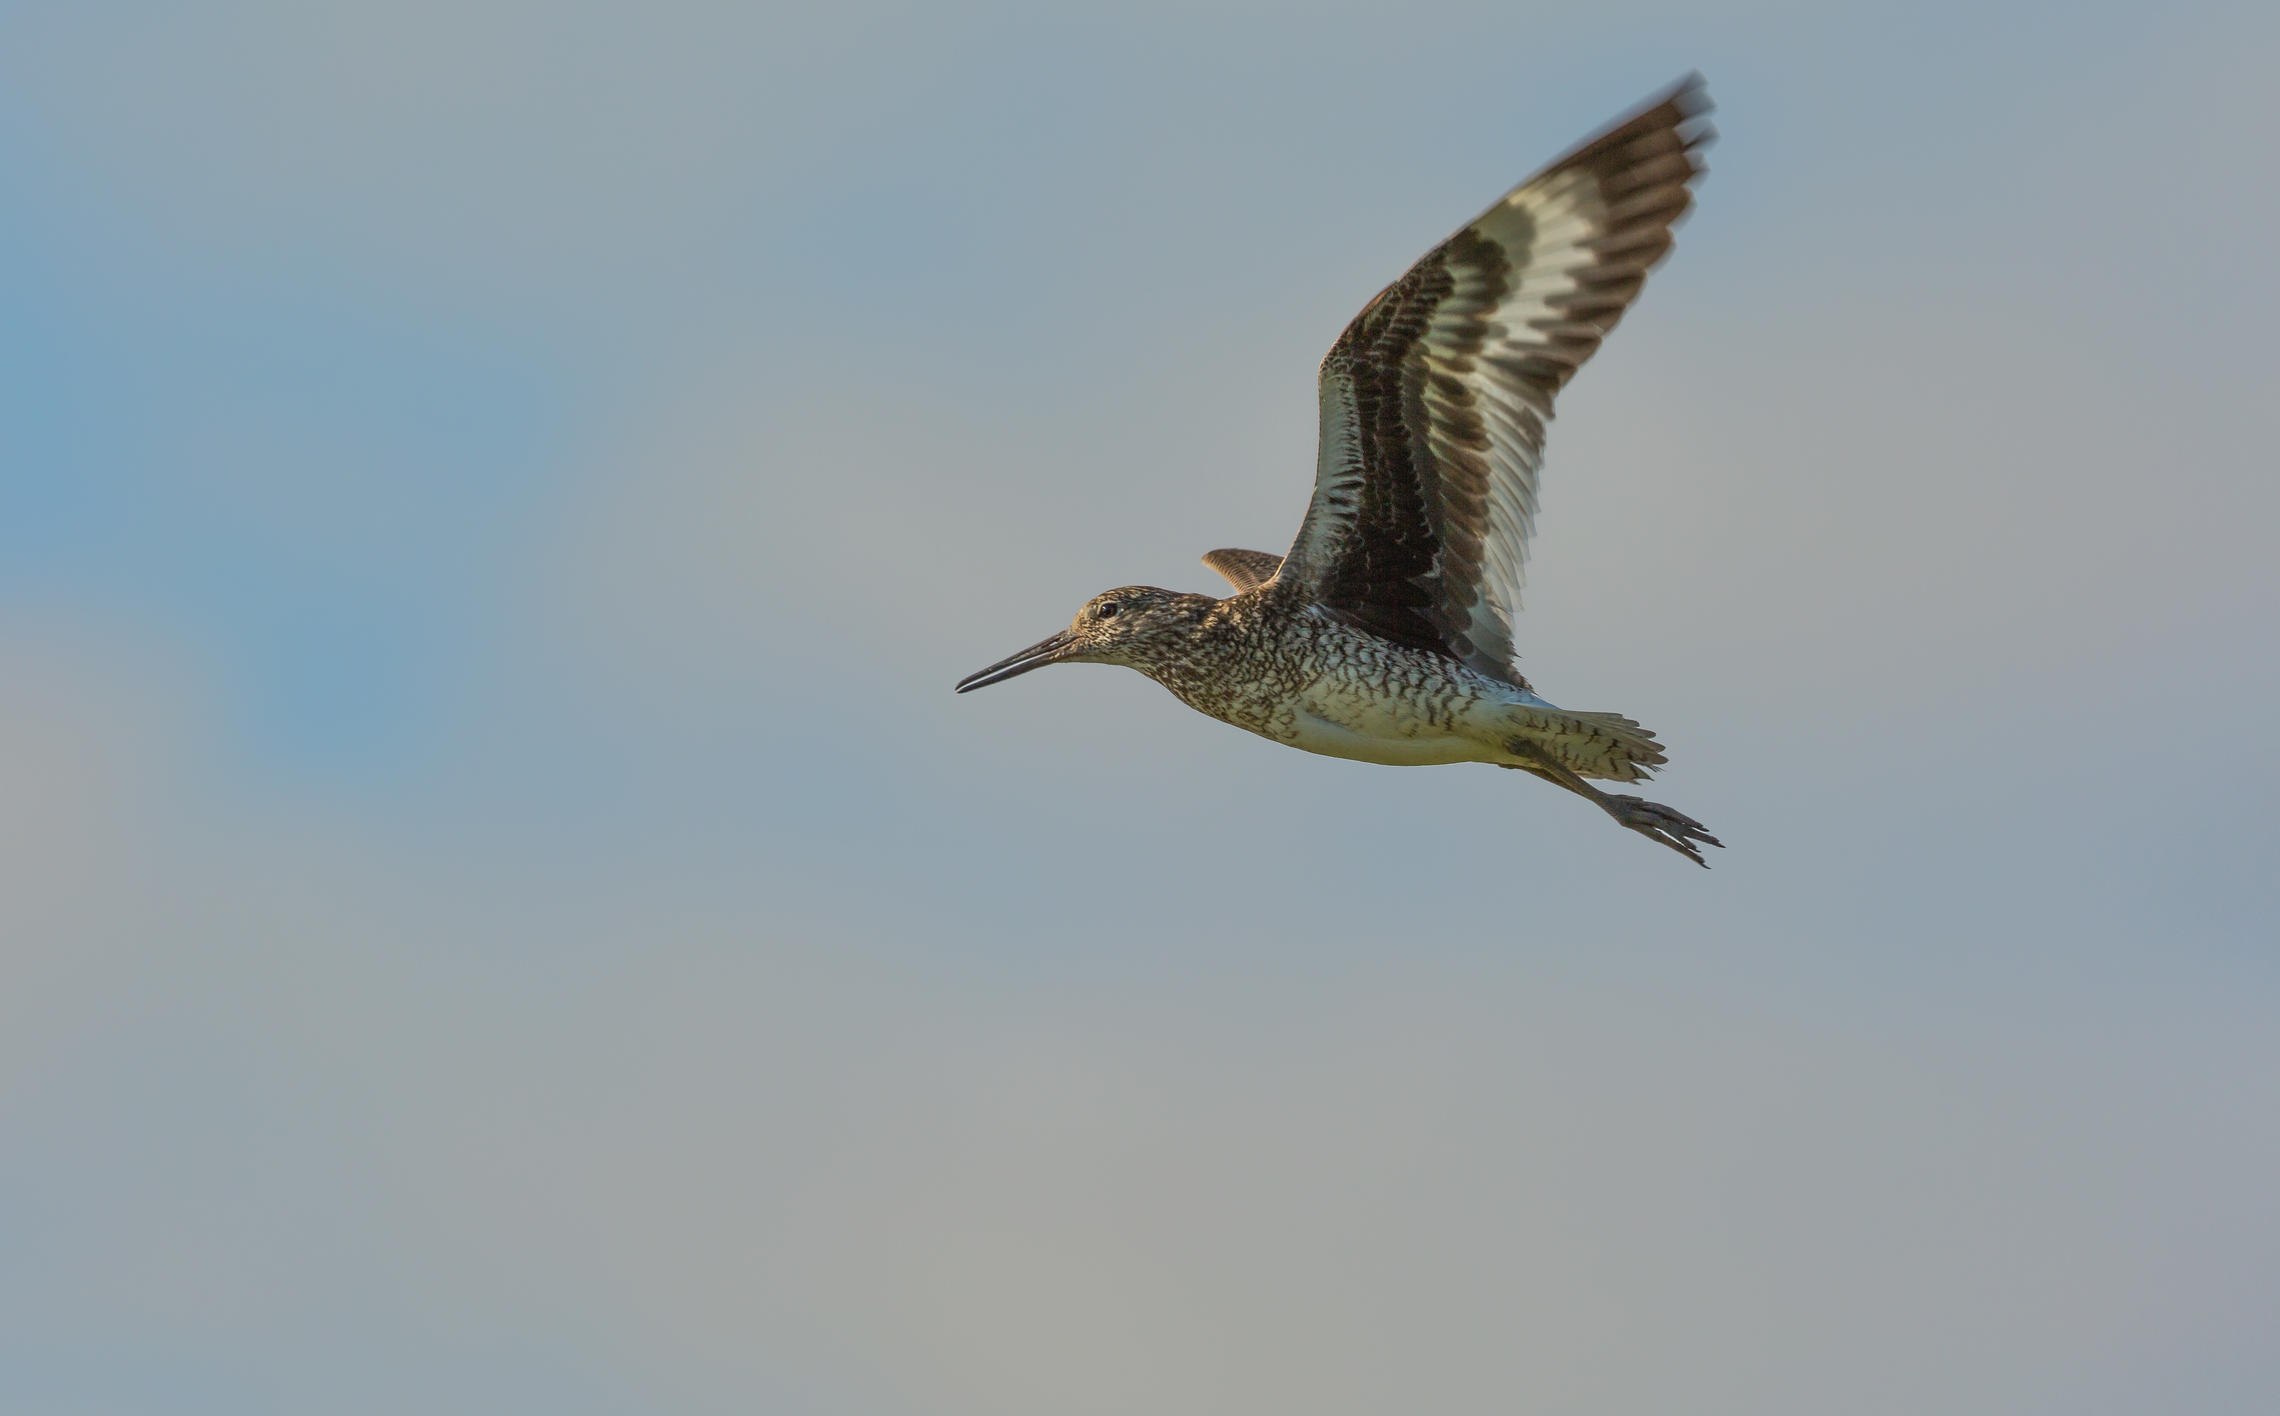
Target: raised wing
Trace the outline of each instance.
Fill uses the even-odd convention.
[[[1281,566],[1283,558],[1275,554],[1252,550],[1223,548],[1208,552],[1201,557],[1203,563],[1226,579],[1239,592],[1248,591],[1272,579]]]
[[[1709,132],[1707,92],[1696,74],[1638,113],[1545,169],[1429,253],[1355,317],[1324,360],[1319,374],[1320,438],[1315,495],[1278,582],[1383,636],[1502,676],[1512,671],[1511,617],[1518,606],[1527,540],[1532,531],[1544,429],[1556,394],[1620,319],[1672,242],[1671,227],[1688,208]]]

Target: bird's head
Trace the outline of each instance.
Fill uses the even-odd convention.
[[[1101,593],[1084,604],[1067,628],[960,681],[954,690],[961,693],[1003,681],[1048,664],[1063,662],[1096,662],[1122,664],[1143,670],[1176,654],[1178,644],[1193,633],[1208,609],[1219,602],[1210,597],[1143,586],[1127,586]]]

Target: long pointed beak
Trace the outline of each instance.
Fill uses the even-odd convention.
[[[1063,630],[1011,656],[960,680],[955,686],[955,692],[960,693],[1001,682],[1069,656],[1075,647],[1075,642],[1069,631]]]

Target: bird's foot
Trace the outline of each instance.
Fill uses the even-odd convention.
[[[1600,798],[1602,806],[1620,824],[1676,851],[1707,868],[1700,845],[1723,848],[1722,843],[1698,822],[1672,808],[1633,796],[1607,795]]]

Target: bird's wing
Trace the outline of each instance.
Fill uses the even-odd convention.
[[[1208,552],[1200,558],[1206,566],[1223,576],[1238,592],[1248,591],[1272,579],[1282,564],[1282,556],[1254,550],[1223,548]]]
[[[1314,498],[1277,583],[1381,635],[1501,675],[1511,672],[1512,623],[1537,502],[1537,471],[1554,397],[1619,320],[1672,242],[1671,226],[1688,209],[1708,128],[1709,99],[1698,74],[1521,185],[1418,262],[1355,317],[1326,357],[1319,373],[1320,439]]]

